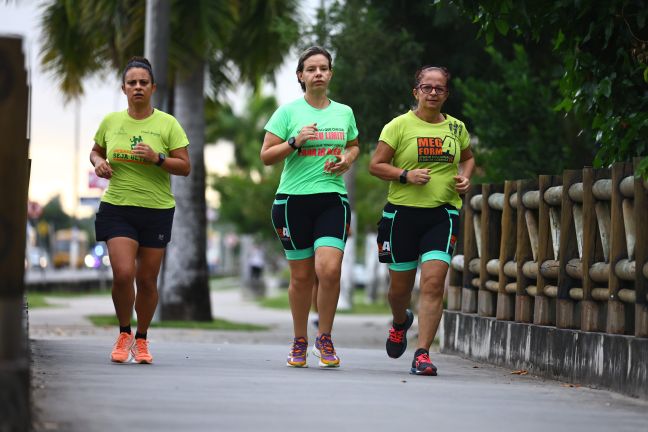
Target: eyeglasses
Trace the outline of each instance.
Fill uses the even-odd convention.
[[[448,89],[444,87],[436,87],[432,85],[428,84],[422,84],[417,87],[422,93],[429,94],[431,94],[433,89],[435,91],[437,95],[441,96],[445,95],[448,91]]]

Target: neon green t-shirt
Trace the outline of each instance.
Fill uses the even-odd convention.
[[[340,155],[344,152],[347,142],[355,139],[358,135],[354,114],[350,107],[333,101],[324,109],[317,109],[308,104],[303,97],[278,108],[269,120],[265,126],[265,130],[285,140],[291,137],[296,137],[303,127],[317,123],[318,139],[306,141],[299,151],[292,152],[285,160],[280,182],[277,193],[301,195],[331,192],[346,193],[343,177],[328,173],[324,171],[325,162],[330,159],[335,160],[332,155]]]
[[[393,166],[409,170],[430,168],[430,181],[425,185],[403,184],[396,182],[390,182],[388,201],[393,204],[415,207],[432,208],[445,204],[450,204],[457,208],[461,207],[462,201],[455,189],[455,182],[453,178],[457,174],[461,151],[467,149],[470,144],[470,138],[463,122],[445,114],[446,120],[436,124],[425,122],[410,111],[395,118],[384,126],[379,139],[394,149]]]
[[[142,120],[136,120],[129,116],[126,110],[109,114],[103,120],[94,138],[96,144],[105,149],[113,174],[108,187],[101,200],[114,205],[133,206],[161,209],[173,208],[175,204],[170,185],[170,174],[163,169],[132,154],[132,148],[139,143],[146,143],[157,153],[162,153],[168,156],[171,150],[188,146],[189,142],[183,129],[174,117],[156,109],[151,116]]]

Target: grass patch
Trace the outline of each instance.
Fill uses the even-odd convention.
[[[29,293],[27,296],[28,309],[41,308],[50,307],[54,307],[56,306],[47,302],[44,295],[41,293]]]
[[[206,330],[221,330],[244,331],[265,331],[269,329],[267,326],[245,323],[233,322],[218,318],[214,318],[212,322],[192,321],[168,321],[152,322],[150,327],[155,328],[197,329]],[[87,317],[95,326],[118,326],[119,324],[115,315],[91,315]],[[133,321],[131,325],[136,326],[137,322]]]
[[[275,297],[269,297],[263,298],[259,300],[259,304],[261,307],[275,309],[289,309],[289,301],[287,292],[283,292]]]
[[[27,291],[27,297],[28,307],[31,309],[36,308],[53,307],[57,307],[57,305],[47,302],[47,297],[54,298],[70,298],[87,296],[106,295],[110,295],[111,291],[109,290],[93,290],[91,291],[53,291],[49,292],[31,291]]]
[[[359,290],[355,290],[353,297],[353,306],[351,310],[347,311],[339,311],[339,313],[346,314],[363,314],[367,315],[372,314],[390,314],[391,312],[389,305],[385,303],[379,302],[372,304],[365,303],[364,293]],[[289,309],[288,292],[282,292],[279,296],[270,298],[261,299],[259,302],[260,306],[275,309]]]
[[[211,276],[209,280],[209,287],[210,291],[222,291],[235,289],[239,289],[241,286],[240,277],[224,276],[215,277]]]

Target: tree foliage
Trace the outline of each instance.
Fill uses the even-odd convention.
[[[41,218],[49,223],[54,225],[55,229],[71,228],[74,219],[63,210],[60,195],[56,195],[47,202],[43,207]]]
[[[298,37],[296,21],[297,2],[293,0],[249,0],[232,2],[171,0],[171,30],[170,63],[171,83],[175,74],[191,72],[198,59],[207,60],[211,87],[208,95],[214,99],[229,87],[245,82],[257,87],[262,77],[270,77],[283,60],[280,54],[287,51]],[[68,100],[82,95],[84,91],[83,83],[86,78],[95,74],[120,73],[130,57],[143,54],[146,0],[80,0],[73,2],[65,0],[51,0],[42,6],[41,25],[45,36],[41,50],[41,62],[59,81],[61,91]]]
[[[233,224],[239,233],[254,234],[267,239],[276,237],[270,222],[270,214],[281,171],[281,166],[276,166],[263,176],[254,180],[249,176],[249,171],[243,170],[237,170],[226,176],[213,177],[211,184],[219,194],[220,200],[219,221]]]
[[[246,170],[252,170],[260,175],[264,168],[259,156],[260,144],[263,140],[264,132],[264,127],[270,117],[277,107],[277,102],[275,96],[265,96],[255,91],[249,98],[246,106],[240,114],[235,113],[231,104],[221,103],[217,101],[208,101],[206,108],[206,142],[215,142],[219,139],[225,139],[231,141],[234,146],[235,167]]]
[[[306,37],[310,44],[319,43],[332,50],[334,57],[334,75],[330,90],[332,97],[352,107],[357,117],[361,143],[366,150],[375,146],[382,127],[394,117],[408,110],[414,102],[412,92],[415,70],[421,66],[430,64],[448,67],[453,75],[491,77],[491,73],[486,65],[490,64],[490,57],[483,51],[484,42],[476,39],[477,28],[461,15],[453,5],[435,7],[431,2],[417,1],[346,0],[333,2],[326,10],[319,10],[317,21]],[[445,110],[453,115],[460,116],[463,99],[461,94],[453,94],[446,104]]]
[[[220,194],[220,207],[219,218],[221,222],[230,223],[241,233],[258,235],[265,238],[273,238],[274,234],[269,221],[269,210],[272,206],[283,164],[265,167],[260,160],[259,153],[264,134],[264,126],[277,107],[276,99],[272,96],[265,96],[255,91],[240,114],[235,113],[231,105],[209,102],[206,109],[207,123],[207,141],[212,142],[220,138],[233,142],[235,159],[229,175],[214,177],[211,182],[212,187]]]
[[[144,43],[145,0],[89,1],[70,2],[61,0],[44,4],[41,20],[42,29],[45,36],[41,50],[41,61],[46,71],[50,71],[59,82],[59,86],[67,101],[83,94],[83,83],[85,78],[96,73],[105,73],[111,70],[120,70],[131,56],[143,53]]]
[[[604,3],[575,0],[538,1],[534,0],[491,0],[479,2],[464,0],[452,0],[468,16],[481,27],[481,33],[489,44],[500,38],[538,43],[550,48],[557,58],[562,59],[564,72],[559,81],[561,99],[556,104],[556,109],[571,113],[586,120],[587,127],[592,128],[598,149],[595,163],[599,166],[648,154],[648,142],[644,139],[648,132],[648,29],[646,25],[648,10],[642,0],[611,0]],[[641,172],[648,173],[648,159],[644,159]]]
[[[570,119],[552,109],[558,96],[557,86],[550,80],[550,74],[534,70],[523,46],[515,45],[513,59],[508,59],[493,47],[487,49],[493,60],[493,66],[500,78],[488,80],[471,77],[457,80],[455,85],[464,97],[463,113],[472,120],[475,129],[470,132],[478,137],[479,144],[474,148],[478,166],[483,167],[476,179],[491,182],[502,182],[507,179],[531,178],[538,174],[557,174],[566,168],[576,168],[591,160],[593,151],[572,135],[564,132],[565,125]]]

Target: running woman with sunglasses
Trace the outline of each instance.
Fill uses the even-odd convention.
[[[96,133],[90,159],[97,176],[111,180],[102,198],[95,220],[96,241],[106,241],[113,274],[112,297],[119,324],[119,333],[111,354],[112,362],[123,363],[131,359],[137,363],[149,364],[153,362],[147,339],[147,332],[158,302],[157,279],[167,244],[170,240],[175,204],[170,184],[170,175],[188,176],[190,172],[190,161],[187,148],[189,144],[186,134],[176,119],[168,114],[153,108],[151,98],[156,89],[153,72],[149,61],[142,57],[134,57],[127,63],[122,76],[122,90],[127,98],[128,109],[106,115]],[[137,313],[137,328],[134,335],[131,327],[131,317],[134,306]]]
[[[327,89],[333,75],[332,58],[329,52],[323,48],[315,46],[304,51],[299,58],[296,74],[304,96],[277,109],[268,122],[260,156],[266,166],[284,162],[284,167],[272,210],[272,222],[285,251],[290,267],[289,299],[293,318],[294,338],[286,363],[291,367],[307,367],[308,339],[307,335],[308,319],[314,283],[318,279],[317,306],[319,314],[318,330],[312,353],[319,358],[319,367],[338,367],[340,362],[333,345],[331,334],[340,291],[341,264],[350,224],[350,210],[342,174],[347,171],[358,156],[358,132],[352,108],[327,98]]]
[[[419,260],[421,265],[418,342],[410,372],[417,375],[437,375],[437,369],[429,357],[429,350],[436,334],[442,314],[444,284],[459,229],[459,210],[463,202],[459,195],[467,191],[475,164],[470,146],[469,135],[462,121],[440,111],[449,94],[450,74],[445,68],[427,66],[416,71],[413,95],[418,103],[414,109],[393,119],[382,130],[377,147],[370,162],[370,171],[372,175],[390,182],[388,196],[378,228],[378,252],[380,262],[389,263],[390,283],[388,297],[393,316],[393,323],[385,346],[389,357],[400,358],[407,348],[406,333],[413,323],[414,315],[409,308]]]

